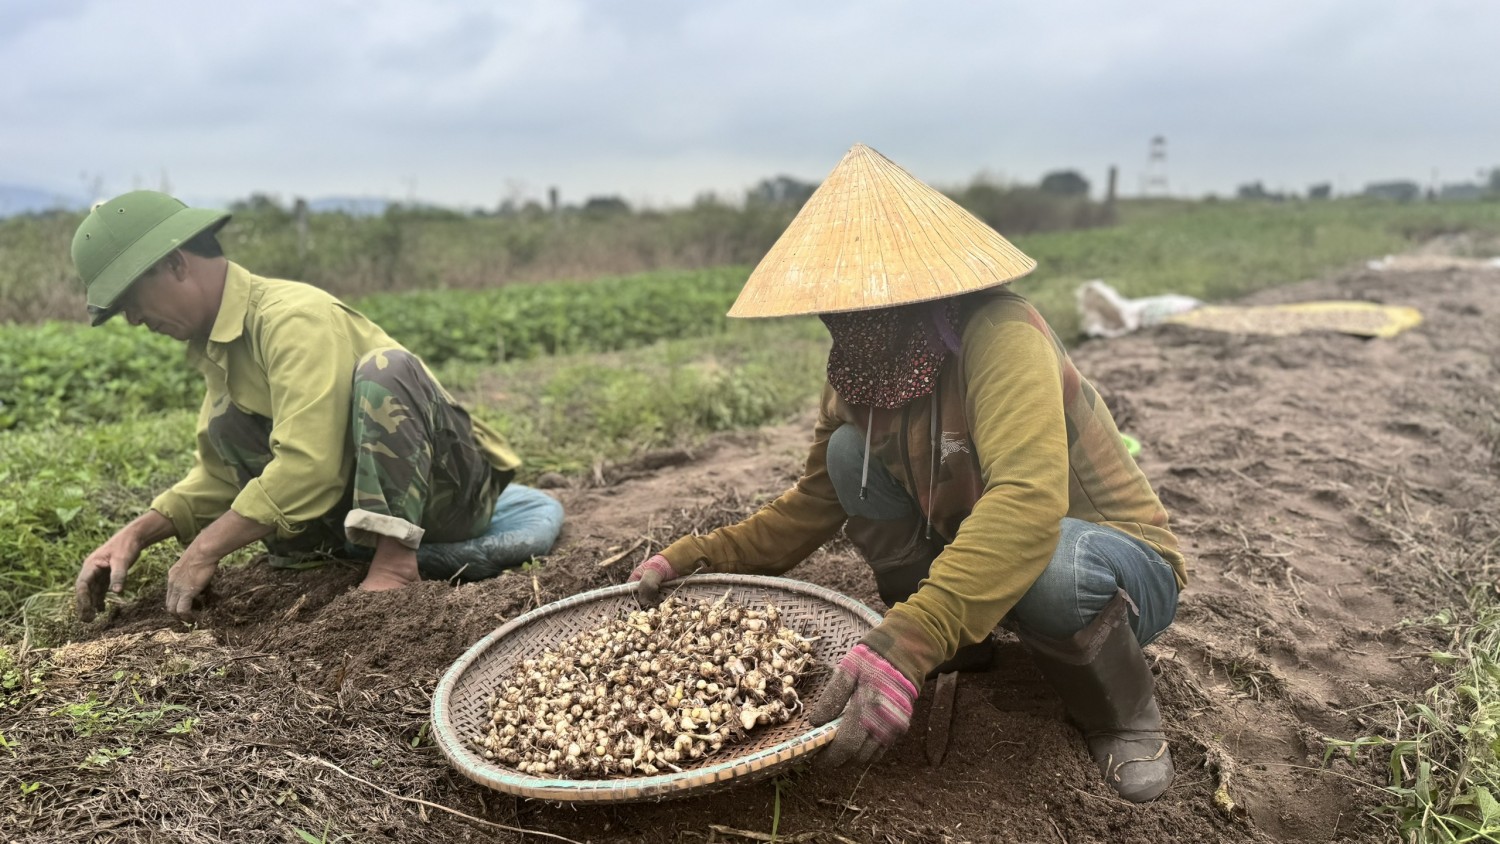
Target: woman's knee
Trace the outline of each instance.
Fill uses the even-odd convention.
[[[1088,554],[1078,552],[1087,534],[1085,523],[1066,517],[1060,527],[1058,544],[1047,566],[1011,611],[1010,620],[1031,632],[1054,638],[1065,638],[1082,629],[1102,608],[1107,600],[1096,600],[1098,572],[1086,570],[1091,561]]]
[[[1048,566],[1013,611],[1012,618],[1031,631],[1054,638],[1066,638],[1086,627],[1121,589],[1131,598],[1134,609],[1130,622],[1142,644],[1154,640],[1175,618],[1177,584],[1171,568],[1152,547],[1111,527],[1073,519],[1063,519],[1058,548]]]
[[[860,475],[860,465],[863,459],[863,442],[860,434],[855,426],[846,424],[838,428],[829,437],[826,454],[826,463],[829,476],[841,501],[857,495]]]
[[[906,518],[915,512],[915,506],[906,490],[879,461],[866,459],[864,434],[857,426],[845,424],[834,431],[828,441],[825,460],[829,476],[842,507],[849,516],[884,521]]]

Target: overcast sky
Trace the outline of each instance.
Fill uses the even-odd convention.
[[[982,173],[1032,182],[1051,169],[1077,168],[1100,188],[1109,164],[1120,166],[1122,193],[1138,191],[1152,135],[1167,138],[1166,177],[1174,194],[1228,193],[1245,180],[1297,191],[1323,180],[1346,192],[1376,179],[1459,182],[1500,163],[1500,3],[1495,0],[1358,0],[949,2],[945,0],[499,0],[480,2],[377,0],[152,0],[0,0],[0,182],[78,193],[97,180],[106,195],[162,181],[185,198],[227,199],[258,191],[290,196],[365,195],[490,207],[508,195],[540,198],[555,184],[566,202],[612,193],[638,204],[676,205],[707,189],[736,197],[760,178],[780,173],[819,181],[853,142],[866,142],[929,183],[952,186]]]

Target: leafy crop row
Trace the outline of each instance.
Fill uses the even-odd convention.
[[[353,303],[400,342],[435,365],[453,361],[485,363],[563,353],[611,351],[648,344],[661,339],[700,336],[721,331],[725,314],[747,275],[742,267],[693,272],[667,272],[581,282],[510,286],[480,291],[440,291],[368,296]],[[0,328],[0,429],[29,428],[51,423],[81,423],[129,418],[140,413],[196,406],[202,390],[198,374],[183,362],[182,344],[115,321],[99,329],[60,323]]]
[[[484,291],[435,291],[369,296],[356,305],[390,334],[434,365],[454,360],[489,362],[554,354],[607,351],[630,348],[662,340],[718,332],[725,324],[724,316],[748,276],[743,267],[687,272],[662,272],[587,282],[510,286]]]
[[[114,324],[92,331],[79,324],[49,323],[44,325],[0,328],[0,429],[31,428],[58,422],[76,423],[124,418],[161,409],[194,407],[201,396],[201,376],[184,362],[181,347],[168,338]]]
[[[1104,278],[1125,296],[1173,292],[1212,301],[1310,277],[1332,268],[1385,255],[1438,232],[1471,231],[1490,237],[1500,229],[1500,203],[1404,206],[1350,202],[1295,204],[1163,202],[1122,206],[1122,223],[1111,228],[1023,235],[1016,243],[1039,261],[1038,271],[1017,283],[1066,339],[1077,333],[1072,291],[1086,278]],[[716,333],[727,323],[723,316],[747,274],[742,267],[688,272],[661,272],[595,281],[414,293],[382,293],[351,300],[400,341],[435,365],[449,360],[485,363],[551,354],[618,350],[666,339]],[[199,387],[171,342],[117,326],[92,331],[71,325],[0,328],[0,429],[32,427],[52,421],[84,422],[128,417],[140,411],[195,407]],[[464,243],[482,242],[480,220],[475,223]],[[24,258],[31,246],[3,244]],[[0,300],[9,295],[0,282]]]

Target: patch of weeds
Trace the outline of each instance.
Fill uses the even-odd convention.
[[[1416,844],[1457,844],[1461,842],[1500,841],[1500,718],[1500,609],[1489,586],[1473,591],[1467,614],[1442,613],[1429,622],[1448,628],[1456,647],[1430,654],[1434,662],[1451,669],[1451,674],[1417,699],[1398,703],[1389,735],[1360,737],[1350,740],[1328,740],[1324,758],[1325,766],[1340,750],[1353,759],[1369,754],[1387,754],[1388,785],[1383,788],[1393,800],[1380,810],[1396,817],[1404,840]]]
[[[137,733],[155,726],[171,713],[187,711],[187,707],[177,704],[164,704],[158,707],[147,708],[144,701],[132,688],[132,693],[138,706],[117,706],[113,702],[102,700],[92,693],[85,700],[63,705],[49,714],[68,719],[73,734],[78,737],[85,737],[121,730]],[[187,733],[191,728],[191,723],[186,728],[178,731]],[[179,725],[192,719],[184,718]]]
[[[47,666],[43,661],[36,660],[23,665],[16,652],[9,648],[0,645],[0,710],[19,708],[27,703],[40,697],[45,690],[44,680]]]
[[[351,839],[353,836],[349,834],[341,835],[335,838],[328,837],[331,826],[331,822],[327,823],[321,835],[316,835],[307,831],[294,827],[294,831],[300,840],[306,844],[335,844],[339,842]]]
[[[112,767],[120,760],[128,756],[134,752],[134,748],[129,746],[122,746],[114,748],[99,748],[90,753],[78,767],[83,768],[93,768],[101,770],[106,770]]]
[[[72,584],[82,560],[121,526],[142,512],[156,493],[183,475],[192,464],[193,413],[150,414],[117,423],[52,424],[34,431],[0,431],[0,452],[6,456],[0,472],[0,559],[7,561],[0,573],[0,626],[25,626],[35,644],[56,641],[52,619],[72,619]],[[126,597],[176,560],[169,543],[149,550],[131,570]]]
[[[168,728],[165,732],[172,735],[184,735],[192,733],[197,723],[197,718],[190,716],[182,719],[171,727]]]
[[[419,748],[427,739],[427,735],[429,726],[429,722],[423,722],[416,736],[411,739],[410,746],[414,749]]]

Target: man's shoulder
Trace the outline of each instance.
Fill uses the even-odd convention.
[[[250,282],[249,310],[253,313],[251,318],[274,319],[293,314],[325,314],[332,315],[337,307],[342,305],[339,299],[326,291],[304,282],[251,275]]]
[[[294,342],[349,343],[358,351],[380,348],[400,348],[399,344],[387,336],[380,327],[357,310],[325,290],[303,282],[254,276],[251,281],[252,286],[246,319],[246,329],[257,344]]]

